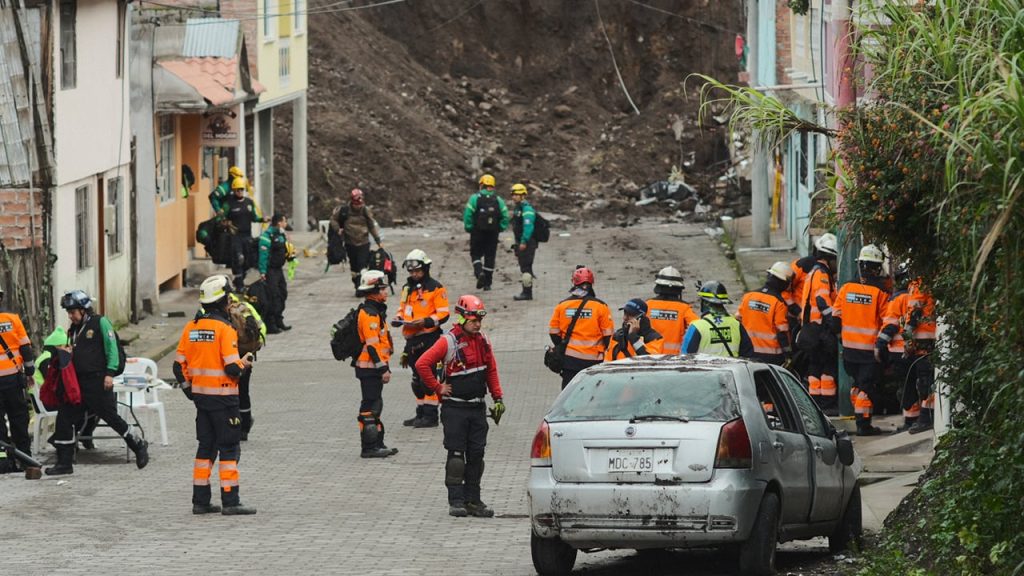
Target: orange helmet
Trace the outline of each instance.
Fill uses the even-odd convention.
[[[486,310],[484,304],[481,299],[474,295],[466,295],[460,296],[455,307],[455,312],[464,318],[482,319],[486,314]]]
[[[578,286],[582,284],[594,284],[594,275],[592,271],[585,266],[577,266],[572,275],[572,282],[573,286]]]

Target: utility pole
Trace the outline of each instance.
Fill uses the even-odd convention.
[[[754,145],[751,150],[752,157],[751,175],[751,246],[757,248],[770,246],[769,222],[770,218],[770,208],[768,198],[768,150],[759,150]],[[758,71],[759,63],[759,2],[755,0],[747,0],[747,43],[749,47],[747,62],[748,82],[750,87],[757,88],[761,82]],[[753,143],[759,141],[759,131],[754,130],[751,135]]]

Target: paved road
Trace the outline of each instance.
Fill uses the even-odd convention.
[[[457,519],[447,516],[440,429],[411,430],[399,424],[414,412],[408,371],[398,369],[384,393],[388,444],[402,451],[386,461],[360,460],[355,419],[360,391],[349,366],[332,360],[327,343],[329,326],[356,303],[345,269],[322,274],[323,262],[304,262],[292,286],[286,318],[294,330],[272,338],[260,356],[253,380],[255,426],[240,463],[242,500],[260,509],[254,518],[192,517],[190,507],[194,408],[177,391],[166,395],[171,445],[153,447],[151,465],[141,472],[126,462],[118,441],[101,441],[96,452],[81,452],[74,476],[32,482],[0,476],[0,540],[13,548],[0,565],[0,574],[39,575],[83,574],[100,570],[109,574],[194,574],[200,570],[222,574],[532,574],[525,495],[530,443],[538,423],[559,390],[557,378],[540,363],[550,310],[564,296],[574,263],[593,265],[598,295],[615,308],[631,297],[649,295],[655,272],[666,264],[677,265],[687,278],[689,297],[697,274],[736,285],[732,268],[698,226],[649,222],[635,227],[570,231],[571,237],[555,236],[538,252],[536,302],[513,303],[519,273],[510,254],[501,252],[495,291],[482,294],[490,310],[484,326],[494,341],[509,410],[499,428],[491,428],[482,497],[499,513],[495,519]],[[449,287],[451,300],[473,287],[465,235],[441,230],[388,231],[387,243],[399,258],[414,247],[423,247],[435,261],[434,274]],[[631,551],[582,555],[576,569],[589,574],[671,574],[687,566],[695,574],[721,574],[722,557],[697,554],[668,554],[641,558]],[[782,573],[825,555],[820,545],[801,545],[779,556]],[[170,357],[161,360],[161,375],[170,376]]]

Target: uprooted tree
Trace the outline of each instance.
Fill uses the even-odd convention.
[[[704,104],[723,99],[732,103],[732,121],[754,129],[763,147],[777,145],[791,131],[813,130],[832,135],[835,152],[834,192],[843,196],[833,222],[861,234],[865,241],[885,244],[895,260],[907,259],[937,299],[942,326],[939,357],[940,381],[953,402],[953,429],[940,440],[932,465],[913,492],[888,519],[878,547],[870,551],[863,574],[1024,574],[1024,347],[1024,211],[1021,200],[1024,171],[1024,0],[939,0],[925,9],[890,1],[866,10],[861,21],[871,23],[855,33],[859,60],[871,66],[872,75],[861,91],[875,96],[870,103],[836,112],[836,129],[810,125],[790,113],[778,100],[750,89],[728,86],[709,78],[702,93]]]

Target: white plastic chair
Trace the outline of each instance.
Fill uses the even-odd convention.
[[[33,422],[33,437],[32,450],[33,454],[39,454],[44,446],[44,424],[46,431],[49,431],[55,423],[58,415],[56,410],[50,411],[46,409],[38,398],[38,391],[34,390],[30,395],[36,413]]]
[[[115,378],[115,384],[119,386],[118,396],[119,408],[127,409],[137,416],[141,412],[151,414],[155,413],[159,419],[161,438],[161,444],[165,446],[169,444],[164,403],[159,398],[159,390],[171,390],[171,386],[157,376],[157,365],[152,359],[138,357],[128,357],[126,361],[124,373]]]

